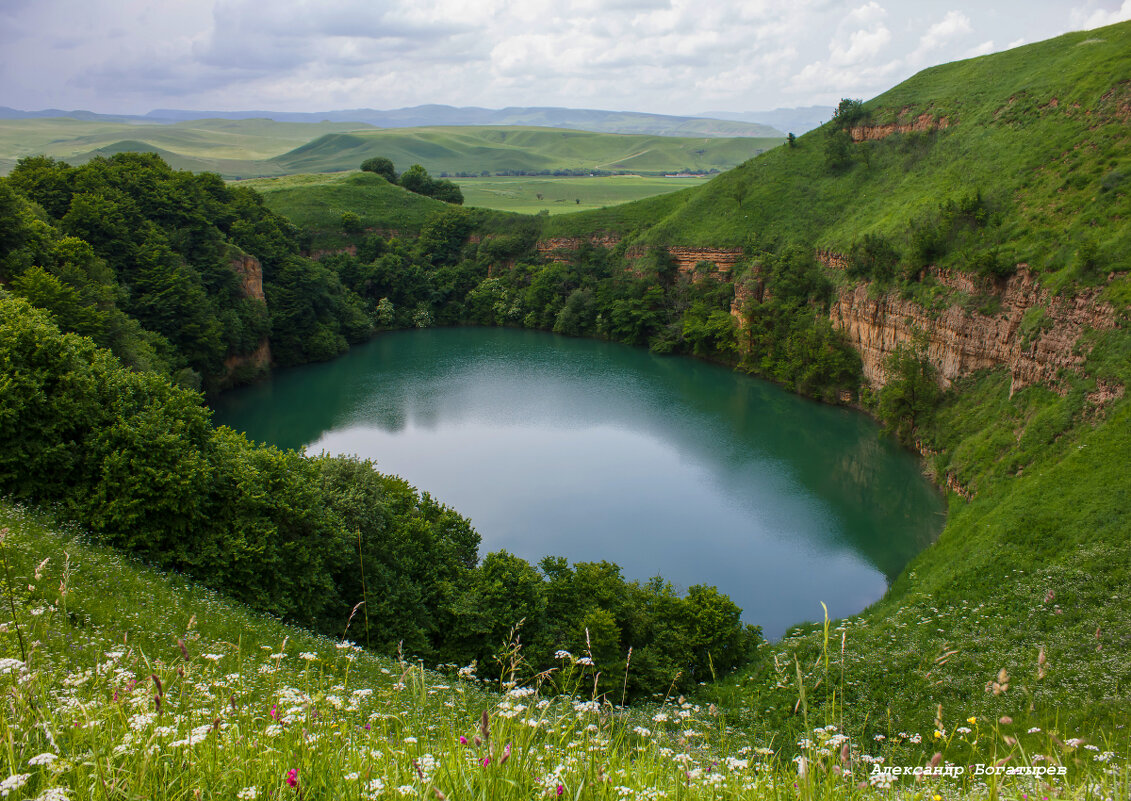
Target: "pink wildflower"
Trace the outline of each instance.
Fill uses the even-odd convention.
[[[289,787],[298,787],[298,772],[297,768],[292,768],[287,772],[285,781]]]

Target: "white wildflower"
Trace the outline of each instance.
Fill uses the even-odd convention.
[[[28,766],[44,766],[49,765],[58,758],[55,754],[49,752],[45,752],[37,755],[28,760]]]
[[[258,787],[252,786],[243,789],[237,793],[237,798],[241,801],[254,801],[258,795]]]
[[[35,801],[69,801],[69,797],[65,788],[54,787],[45,790],[36,797]]]
[[[0,797],[8,797],[11,792],[20,788],[27,782],[31,774],[14,774],[0,782]]]

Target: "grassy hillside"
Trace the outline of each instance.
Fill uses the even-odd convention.
[[[466,173],[557,170],[625,170],[657,173],[727,169],[784,141],[779,137],[754,138],[738,136],[725,138],[600,133],[532,127],[456,127],[375,129],[363,123],[338,122],[296,123],[257,119],[237,120],[211,119],[160,125],[50,118],[0,120],[0,164],[6,164],[5,174],[20,157],[43,154],[81,165],[95,156],[127,151],[157,152],[176,168],[218,172],[227,179],[355,169],[365,159],[378,154],[392,158],[399,171],[419,162],[431,172]]]
[[[914,123],[924,114],[930,130],[896,133],[881,140],[852,143],[842,164],[829,165],[835,122],[799,138],[795,148],[778,148],[692,191],[649,202],[639,210],[596,211],[548,222],[546,232],[555,235],[607,229],[651,242],[687,245],[756,246],[787,240],[847,252],[868,233],[881,236],[907,261],[930,261],[962,267],[995,249],[1001,262],[1022,262],[1051,271],[1069,264],[1084,247],[1109,270],[1131,268],[1131,227],[1121,223],[1131,212],[1131,152],[1128,123],[1131,82],[1131,26],[1125,23],[1094,31],[1076,33],[1002,53],[929,69],[863,105],[856,127]],[[964,232],[940,231],[948,202],[957,205],[977,194],[979,220]],[[931,237],[957,232],[958,245],[942,253],[930,252]],[[946,128],[934,128],[945,117]]]
[[[782,142],[781,138],[690,138],[642,135],[619,135],[528,127],[451,127],[379,130],[326,135],[271,160],[280,170],[288,173],[337,171],[356,168],[363,160],[377,155],[391,158],[399,172],[418,162],[432,173],[498,173],[512,171],[535,172],[546,170],[586,170],[653,172],[704,171],[729,168]]]
[[[940,734],[949,744],[961,720],[1009,718],[1018,731],[1088,731],[1095,742],[1110,736],[1123,742],[1131,681],[1123,655],[1129,642],[1127,537],[1131,530],[1131,476],[1126,469],[1131,418],[1124,390],[1131,376],[1128,279],[1131,251],[1131,22],[928,70],[857,108],[847,104],[843,118],[710,181],[702,187],[605,210],[545,220],[542,235],[619,234],[631,242],[745,248],[752,255],[790,243],[847,254],[848,273],[828,273],[841,286],[854,278],[874,278],[873,291],[919,297],[920,268],[933,263],[998,279],[1026,262],[1052,292],[1071,293],[1081,286],[1109,283],[1103,298],[1116,309],[1117,329],[1085,336],[1076,351],[1090,354],[1080,373],[1063,375],[1054,388],[1036,386],[1014,393],[1004,370],[979,373],[956,382],[915,430],[935,475],[955,475],[973,499],[953,495],[947,526],[938,543],[922,554],[876,607],[827,631],[804,625],[774,648],[774,658],[732,685],[727,705],[746,710],[747,720],[798,729],[796,676],[825,688],[807,702],[827,715],[840,711],[875,735],[892,738],[891,725],[926,727],[941,713]],[[1114,387],[1114,401],[1098,402],[1100,381]],[[922,129],[890,132],[882,126],[917,125]]]
[[[286,217],[311,234],[313,249],[325,249],[345,246],[355,237],[342,226],[342,215],[347,211],[357,215],[361,229],[416,234],[429,216],[450,206],[440,201],[411,192],[387,182],[384,178],[370,172],[352,172],[327,175],[299,175],[241,181],[238,185],[251,187],[262,194],[266,207]]]
[[[284,123],[261,119],[241,120],[197,120],[166,125],[121,123],[54,118],[42,119],[0,120],[0,155],[13,161],[21,157],[44,154],[76,164],[84,163],[92,157],[126,150],[159,152],[168,162],[180,169],[217,172],[227,177],[281,174],[281,170],[265,160],[288,151],[324,134],[369,128],[362,123]]]
[[[925,768],[939,743],[916,732],[920,744],[873,741],[824,719],[802,744],[784,741],[762,726],[739,732],[724,710],[675,698],[630,710],[590,693],[592,676],[601,669],[582,654],[561,653],[559,668],[526,687],[511,683],[510,661],[436,673],[406,661],[373,656],[351,642],[365,633],[359,613],[335,641],[255,613],[173,574],[160,574],[55,527],[50,520],[0,502],[5,602],[0,617],[0,683],[8,701],[0,726],[0,769],[5,799],[55,801],[71,798],[390,798],[405,797],[496,799],[558,798],[863,799],[891,797],[872,767],[878,762]],[[1126,753],[1105,749],[1099,762],[1079,744],[1064,745],[1055,734],[1029,733],[1015,740],[1000,725],[982,720],[976,737],[959,733],[942,745],[948,756],[1050,770],[1052,777],[958,775],[911,785],[929,797],[1015,797],[1042,792],[1060,797],[1116,797],[1125,789]],[[807,769],[800,776],[791,755],[800,750]]]

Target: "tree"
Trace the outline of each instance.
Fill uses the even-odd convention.
[[[400,185],[407,190],[418,194],[429,195],[432,185],[432,178],[424,167],[419,164],[413,164],[400,178]]]
[[[383,177],[391,184],[397,184],[398,180],[393,162],[389,159],[384,157],[374,157],[364,161],[360,166],[360,170],[374,173]]]
[[[885,363],[885,383],[878,396],[878,414],[886,429],[897,437],[900,442],[909,445],[913,443],[915,429],[922,425],[933,411],[941,394],[937,381],[934,368],[926,358],[924,340],[899,345]]]

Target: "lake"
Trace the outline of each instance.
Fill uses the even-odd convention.
[[[385,333],[332,362],[279,371],[262,383],[228,392],[215,401],[215,421],[245,432],[254,440],[315,453],[354,454],[375,460],[380,470],[400,476],[471,519],[482,538],[480,554],[503,548],[534,563],[549,554],[572,561],[612,561],[632,580],[660,575],[681,589],[697,584],[715,585],[744,609],[743,618],[776,639],[795,622],[822,619],[821,601],[835,618],[857,612],[876,600],[912,557],[933,541],[944,524],[944,499],[922,475],[918,459],[881,434],[875,422],[861,413],[811,402],[763,381],[689,358],[654,355],[640,348],[524,330],[484,328],[446,328]]]

